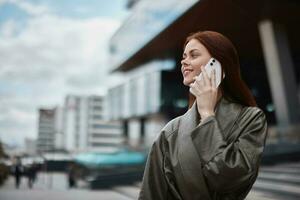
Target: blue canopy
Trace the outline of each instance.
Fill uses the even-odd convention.
[[[75,157],[75,162],[90,167],[113,166],[114,165],[133,165],[142,164],[145,162],[146,156],[144,153],[127,151],[117,151],[119,152],[111,153],[82,153],[76,156]]]

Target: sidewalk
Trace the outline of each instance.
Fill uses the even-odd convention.
[[[34,185],[32,189],[29,189],[27,185],[27,178],[22,178],[20,187],[19,189],[15,189],[14,181],[13,177],[10,177],[2,188],[0,188],[0,200],[22,200],[26,199],[35,200],[80,200],[84,199],[87,200],[132,200],[132,199],[118,192],[111,190],[90,190],[83,188],[68,189],[65,174],[58,173],[46,174],[42,174],[40,173],[37,181]]]

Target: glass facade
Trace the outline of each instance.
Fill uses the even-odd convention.
[[[188,105],[188,94],[189,88],[183,85],[182,80],[183,82],[182,75],[178,71],[174,70],[175,71],[163,71],[162,74],[162,79],[161,100],[161,111],[168,114],[168,115],[170,119],[180,115],[184,113],[187,109]]]
[[[127,77],[122,85],[109,89],[107,103],[109,104],[108,108],[111,109],[107,112],[109,119],[123,119],[133,117],[137,117],[142,116],[148,114],[155,113],[159,111],[161,104],[161,75],[162,71],[171,70],[175,68],[175,62],[172,60],[155,60],[127,73],[126,75]]]
[[[133,9],[132,14],[115,34],[111,39],[110,46],[110,50],[113,70],[119,67],[121,63],[138,51],[150,41],[163,30],[167,27],[196,3],[199,1],[197,0],[166,0],[164,1],[154,0],[152,1],[142,1],[138,2]]]

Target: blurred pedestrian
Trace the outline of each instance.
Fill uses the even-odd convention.
[[[174,119],[165,126],[151,148],[145,169],[139,200],[162,200],[166,199],[189,200],[203,199],[208,200],[245,199],[256,179],[267,135],[267,122],[265,114],[257,105],[254,97],[241,76],[237,51],[229,39],[219,33],[211,31],[201,31],[192,34],[186,39],[181,64],[181,69],[183,77],[183,84],[190,89],[189,109],[185,114]]]
[[[68,178],[69,188],[71,188],[76,187],[76,183],[77,175],[76,167],[74,163],[71,163],[68,168]]]
[[[23,173],[23,167],[21,161],[22,160],[18,157],[16,160],[16,162],[13,166],[13,169],[12,169],[15,179],[15,187],[18,189],[20,185],[21,179],[21,177]]]
[[[35,163],[32,163],[32,164],[28,166],[26,174],[28,179],[28,187],[31,188],[33,187],[33,183],[35,182],[36,178],[37,168]]]

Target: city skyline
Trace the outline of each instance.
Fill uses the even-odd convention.
[[[127,1],[123,0],[114,1],[114,3],[108,4],[103,1],[91,1],[87,2],[80,0],[70,2],[66,1],[49,1],[45,0],[39,1],[30,0],[26,1],[12,0],[1,0],[0,5],[0,55],[1,59],[0,70],[0,88],[1,102],[0,109],[1,113],[0,122],[0,141],[12,145],[23,145],[24,138],[37,138],[38,107],[52,108],[63,103],[65,96],[69,94],[88,95],[94,94],[99,95],[105,94],[108,85],[118,80],[118,75],[108,76],[108,45],[109,39],[128,15],[126,8]]]

